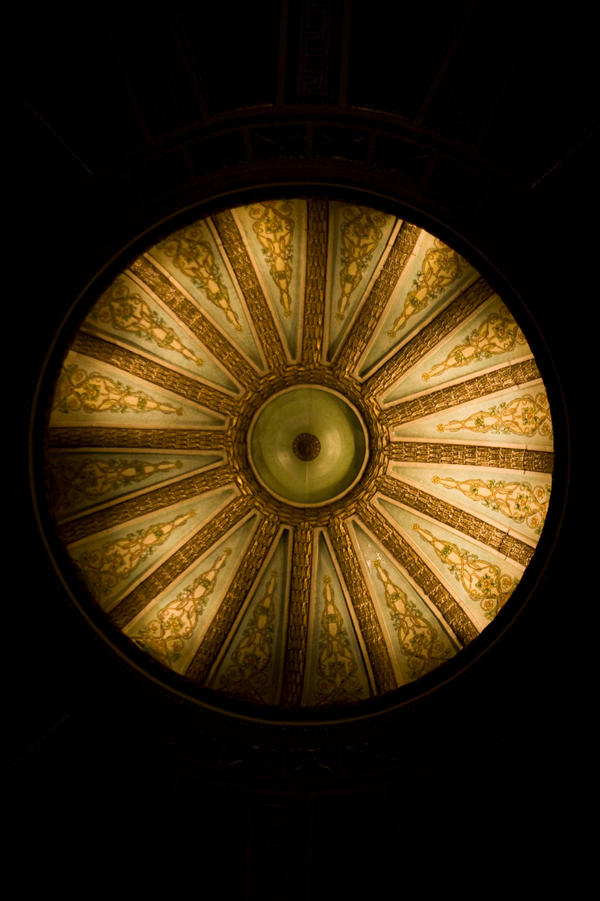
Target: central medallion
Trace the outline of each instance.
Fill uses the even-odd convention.
[[[260,483],[277,499],[296,506],[321,506],[338,499],[347,493],[361,478],[368,461],[368,433],[358,410],[342,395],[332,389],[310,385],[299,385],[284,390],[274,395],[261,406],[253,418],[248,433],[248,455],[253,472]]]
[[[320,452],[321,446],[319,439],[313,434],[304,432],[296,436],[293,442],[292,448],[295,454],[299,459],[307,462],[316,459]]]

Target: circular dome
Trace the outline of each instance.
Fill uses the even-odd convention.
[[[277,498],[297,506],[316,506],[326,504],[343,496],[358,481],[367,463],[368,435],[359,413],[345,398],[329,389],[309,386],[298,386],[289,388],[269,399],[257,413],[251,425],[248,438],[248,453],[250,464],[258,480]]]
[[[204,704],[261,719],[362,716],[378,698],[395,703],[416,684],[434,686],[501,613],[529,566],[548,512],[553,462],[552,423],[544,383],[526,337],[500,296],[460,254],[426,231],[386,211],[320,198],[269,200],[226,210],[178,229],[129,263],[92,303],[59,361],[57,378],[48,389],[44,491],[60,567],[77,603],[109,641],[147,674]]]

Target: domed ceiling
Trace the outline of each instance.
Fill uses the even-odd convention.
[[[544,384],[526,338],[502,300],[464,258],[426,231],[383,211],[320,198],[266,201],[225,211],[182,227],[135,259],[94,302],[66,352],[50,399],[45,446],[47,500],[58,537],[72,563],[71,583],[82,604],[122,634],[135,662],[146,660],[150,673],[176,674],[184,690],[211,689],[217,706],[233,697],[255,711],[357,710],[368,699],[395,691],[444,666],[492,622],[517,587],[534,554],[549,504],[553,455],[551,418]]]

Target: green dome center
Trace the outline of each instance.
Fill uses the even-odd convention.
[[[341,497],[357,483],[365,469],[368,457],[368,441],[366,428],[356,408],[341,395],[327,388],[302,385],[287,389],[273,396],[257,411],[249,429],[248,440],[249,461],[258,481],[278,499],[297,506],[320,506]]]

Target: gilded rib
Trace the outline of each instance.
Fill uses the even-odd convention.
[[[222,430],[139,428],[101,427],[97,428],[85,427],[53,427],[48,429],[48,447],[85,449],[94,448],[103,448],[197,450],[221,450],[227,446],[227,433]]]
[[[305,665],[311,585],[311,578],[314,543],[314,536],[311,527],[304,522],[296,526],[293,539],[291,582],[289,600],[289,609],[283,683],[281,703],[285,708],[298,707],[301,702]]]
[[[199,340],[205,347],[209,348],[214,356],[241,385],[252,387],[257,383],[257,375],[254,369],[239,352],[210,321],[191,300],[186,297],[151,261],[144,257],[139,257],[129,268],[140,280]]]
[[[337,516],[331,522],[329,531],[336,557],[344,578],[365,644],[375,679],[378,693],[382,693],[395,689],[397,685],[388,650],[379,621],[375,612],[370,592],[362,572],[357,555],[345,524]]]
[[[481,542],[493,549],[509,557],[525,567],[533,556],[534,548],[522,540],[507,535],[507,531],[483,521],[476,516],[432,495],[421,489],[395,478],[385,477],[377,485],[385,496],[436,520],[441,523],[458,530],[464,534]]]
[[[145,493],[58,526],[58,533],[62,541],[67,545],[101,531],[115,528],[128,521],[183,501],[234,482],[235,474],[228,464],[204,472],[184,478],[177,482],[149,490]]]
[[[321,359],[325,312],[325,302],[328,230],[328,202],[322,198],[314,198],[309,200],[307,206],[308,218],[306,285],[305,292],[302,345],[302,361],[306,364],[318,364]]]
[[[360,504],[359,514],[364,524],[382,544],[390,554],[406,571],[435,606],[444,620],[452,630],[461,644],[466,647],[478,634],[478,630],[451,593],[444,586],[422,558],[406,541],[402,536],[392,529],[381,513],[369,505]]]
[[[371,291],[341,347],[339,355],[335,361],[335,368],[338,373],[346,376],[352,374],[358,365],[359,361],[380,321],[392,293],[409,260],[421,231],[418,227],[408,223],[403,223],[399,231],[393,246]]]
[[[493,294],[493,290],[483,278],[479,278],[463,292],[444,310],[432,321],[425,326],[415,337],[402,347],[365,382],[366,391],[370,394],[381,394],[417,364],[422,357],[432,350]]]
[[[536,362],[533,358],[501,367],[491,372],[471,378],[458,384],[444,387],[425,395],[396,404],[382,411],[380,421],[390,428],[446,410],[457,405],[461,405],[499,391],[523,385],[541,378]]]
[[[227,211],[214,216],[214,221],[225,252],[231,264],[247,304],[253,323],[262,346],[264,356],[271,368],[282,368],[286,361],[284,349],[263,291],[231,211]]]
[[[186,677],[199,684],[205,683],[215,659],[228,637],[238,614],[266,557],[278,530],[278,521],[272,517],[264,517],[261,522],[252,540],[251,545],[237,568],[234,579],[222,603],[216,613],[199,648],[185,673]]]
[[[554,452],[523,449],[464,444],[419,442],[415,441],[394,441],[387,444],[386,451],[389,459],[404,462],[460,465],[510,469],[528,472],[552,473]]]
[[[176,551],[142,582],[138,585],[111,611],[110,616],[116,626],[122,629],[155,598],[177,579],[201,556],[207,552],[237,523],[252,509],[253,501],[248,497],[237,497],[206,524],[201,527],[185,544]]]

